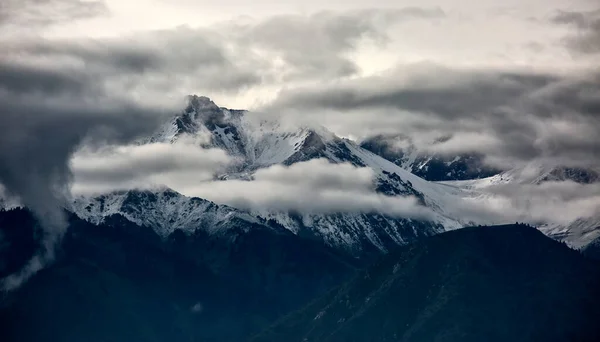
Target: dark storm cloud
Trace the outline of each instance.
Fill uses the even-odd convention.
[[[375,107],[382,107],[421,112],[448,119],[477,116],[480,112],[488,110],[518,99],[523,93],[548,84],[557,78],[541,75],[522,75],[506,73],[480,72],[473,73],[467,72],[462,73],[444,69],[445,74],[440,77],[450,77],[458,83],[447,84],[425,83],[427,80],[415,80],[414,84],[395,87],[393,83],[393,75],[389,78],[373,78],[373,82],[379,82],[378,86],[370,86],[367,79],[344,86],[294,92],[290,92],[288,97],[283,97],[280,101],[283,106],[290,102],[309,108],[313,107],[340,110],[367,109]],[[470,96],[476,92],[479,96]],[[425,82],[419,86],[420,81]]]
[[[86,138],[125,142],[153,131],[166,117],[159,107],[152,109],[115,94],[108,93],[102,86],[102,79],[70,67],[51,66],[41,67],[0,60],[0,126],[2,130],[0,137],[0,180],[10,192],[17,195],[31,208],[42,208],[56,205],[54,198],[55,187],[63,188],[68,181],[69,173],[67,161],[74,150]]]
[[[596,74],[574,77],[526,72],[474,71],[461,71],[433,66],[417,65],[388,73],[384,76],[366,78],[315,88],[294,89],[283,92],[271,106],[264,109],[268,113],[285,113],[338,124],[345,133],[361,136],[380,133],[401,133],[416,141],[426,136],[430,143],[435,137],[446,136],[450,138],[426,148],[448,153],[467,152],[483,152],[489,157],[488,161],[502,164],[506,162],[522,162],[537,158],[554,159],[558,163],[596,165],[600,163],[600,96],[600,75]]]
[[[37,27],[76,20],[90,18],[103,15],[107,15],[109,11],[104,1],[100,0],[80,1],[82,0],[3,0],[0,6],[0,26]]]
[[[583,53],[595,54],[600,52],[600,10],[596,10],[594,11],[585,12],[565,11],[561,11],[552,18],[553,23],[574,26],[578,31],[578,33],[571,36],[566,39],[567,46],[576,51]]]
[[[66,226],[61,207],[68,198],[71,175],[68,162],[72,154],[83,142],[92,143],[106,142],[125,143],[155,130],[166,118],[166,113],[173,113],[174,107],[168,112],[158,107],[152,108],[124,98],[121,94],[112,94],[102,87],[102,80],[77,69],[58,65],[31,65],[0,58],[0,182],[8,194],[17,198],[34,212],[44,228],[43,247],[22,271],[3,280],[2,284],[5,289],[13,289],[44,266],[53,257],[56,244],[64,233]]]
[[[85,91],[87,87],[93,86],[88,77],[82,73],[76,72],[67,73],[48,68],[4,63],[0,63],[0,89],[14,93],[30,93],[37,92],[55,95],[59,95],[63,92],[77,93]]]

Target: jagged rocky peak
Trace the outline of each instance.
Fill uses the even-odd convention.
[[[199,112],[203,110],[209,109],[213,109],[217,110],[221,108],[215,104],[209,97],[203,96],[194,95],[188,95],[188,107],[186,108],[186,112],[194,111]]]
[[[208,129],[212,130],[217,126],[225,126],[225,115],[224,110],[215,104],[210,98],[203,96],[192,95],[188,97],[188,104],[184,112],[182,120],[186,121],[185,117],[187,116],[189,120],[193,121],[200,120]]]

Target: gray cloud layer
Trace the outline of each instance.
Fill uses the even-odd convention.
[[[178,29],[140,34],[134,37],[96,40],[88,39],[80,39],[68,41],[62,40],[35,39],[5,42],[6,56],[14,61],[20,61],[29,65],[41,63],[49,69],[68,68],[75,72],[71,77],[76,82],[85,82],[89,79],[96,79],[99,85],[131,92],[150,97],[157,94],[170,95],[177,94],[181,96],[196,88],[214,91],[232,91],[261,82],[260,71],[245,65],[230,55],[220,41],[207,31],[199,29],[178,28]]]
[[[170,181],[174,189],[180,188],[189,195],[192,195],[240,208],[262,211],[291,211],[314,214],[326,214],[344,212],[377,212],[392,216],[425,219],[431,218],[433,213],[427,208],[420,205],[415,197],[387,196],[376,193],[374,189],[374,171],[369,168],[357,168],[349,164],[332,164],[322,158],[298,163],[289,166],[275,165],[267,168],[258,170],[250,181],[238,180],[187,183],[177,186],[175,178]]]
[[[591,54],[600,53],[600,9],[598,10],[585,12],[567,11],[561,11],[552,18],[553,22],[558,24],[571,25],[577,29],[577,33],[567,38],[566,41],[568,47],[578,52]]]
[[[327,126],[337,126],[334,131],[360,136],[382,133],[403,134],[417,143],[429,143],[440,137],[451,137],[442,142],[424,147],[447,153],[481,152],[489,156],[488,161],[508,165],[537,158],[554,159],[558,164],[597,165],[600,161],[600,93],[600,75],[596,73],[571,77],[523,71],[461,70],[424,64],[401,68],[381,76],[350,80],[317,87],[292,89],[282,92],[275,102],[262,110],[267,114],[287,116],[289,120],[322,122]]]
[[[201,147],[201,142],[191,137],[182,137],[174,143],[153,143],[141,145],[113,146],[95,150],[84,149],[77,152],[71,161],[71,165],[74,175],[74,181],[72,191],[77,194],[94,195],[106,193],[117,190],[127,190],[135,188],[152,188],[158,186],[172,186],[185,194],[188,187],[211,180],[218,171],[221,171],[234,160],[221,149],[205,149]]]

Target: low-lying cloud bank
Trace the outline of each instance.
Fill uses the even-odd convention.
[[[110,146],[95,150],[85,149],[78,151],[70,162],[74,173],[73,193],[88,195],[100,194],[118,190],[125,190],[139,188],[149,188],[165,185],[171,186],[184,193],[188,192],[186,187],[212,180],[215,174],[234,161],[223,150],[214,148],[208,149],[202,148],[198,139],[190,137],[182,137],[174,143],[153,143],[138,145]]]
[[[298,163],[288,166],[276,165],[256,171],[251,180],[212,180],[213,176],[233,162],[221,149],[204,149],[196,145],[179,143],[172,144],[155,144],[117,148],[92,154],[78,154],[72,162],[75,179],[72,192],[80,194],[96,194],[109,191],[137,188],[152,188],[162,185],[170,187],[185,195],[198,197],[244,209],[262,211],[289,211],[314,214],[322,214],[356,212],[377,212],[396,217],[427,219],[432,217],[430,210],[420,205],[415,197],[392,197],[376,193],[374,189],[374,172],[369,168],[357,168],[349,164],[334,164],[322,159]]]
[[[370,168],[353,166],[349,164],[334,164],[322,159],[297,163],[290,166],[276,165],[255,171],[250,180],[215,180],[215,176],[236,162],[219,149],[203,149],[197,141],[187,138],[173,144],[159,143],[112,148],[93,152],[79,152],[71,162],[75,178],[73,193],[89,195],[136,188],[155,188],[159,186],[167,186],[188,196],[198,197],[246,210],[296,212],[305,214],[362,213],[377,212],[394,217],[430,220],[436,216],[413,197],[389,196],[377,193],[374,189],[375,172]],[[600,183],[581,184],[570,181],[549,181],[538,184],[527,184],[513,183],[491,185],[479,188],[473,193],[468,191],[458,195],[442,208],[449,216],[464,222],[494,224],[518,221],[536,224],[549,223],[566,225],[580,218],[594,217],[600,213]]]
[[[427,219],[432,217],[430,210],[418,204],[417,198],[411,197],[392,197],[376,193],[374,189],[374,171],[369,168],[358,168],[348,164],[333,164],[321,158],[288,166],[275,165],[265,169],[258,170],[251,181],[235,180],[205,183],[190,189],[197,196],[241,208],[256,210],[283,211],[293,211],[302,213],[321,214],[356,212],[377,212],[396,217]]]
[[[493,185],[479,190],[478,194],[472,197],[466,197],[460,202],[451,204],[450,207],[460,218],[469,219],[476,223],[487,224],[498,224],[517,221],[530,223],[535,225],[548,224],[566,226],[578,219],[586,219],[600,216],[600,183],[582,184],[569,181],[550,181],[539,184],[509,184]]]

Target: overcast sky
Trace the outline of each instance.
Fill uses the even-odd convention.
[[[6,188],[16,191],[36,182],[18,180],[36,162],[51,173],[33,175],[43,184],[51,180],[68,184],[67,163],[73,151],[84,142],[127,143],[152,130],[161,121],[180,110],[184,96],[192,93],[210,96],[220,106],[249,109],[260,115],[298,125],[323,125],[342,136],[358,139],[377,134],[400,134],[411,137],[417,145],[443,153],[483,152],[489,162],[503,167],[526,163],[534,159],[564,165],[599,166],[600,157],[600,5],[594,0],[558,1],[527,0],[493,1],[395,1],[365,0],[343,1],[278,1],[54,0],[5,0],[0,8],[0,107],[2,128],[21,126],[2,135],[1,157],[7,166],[0,169]],[[14,167],[22,154],[39,149],[44,158],[23,163],[27,168]],[[442,136],[451,138],[432,147],[431,142]]]

